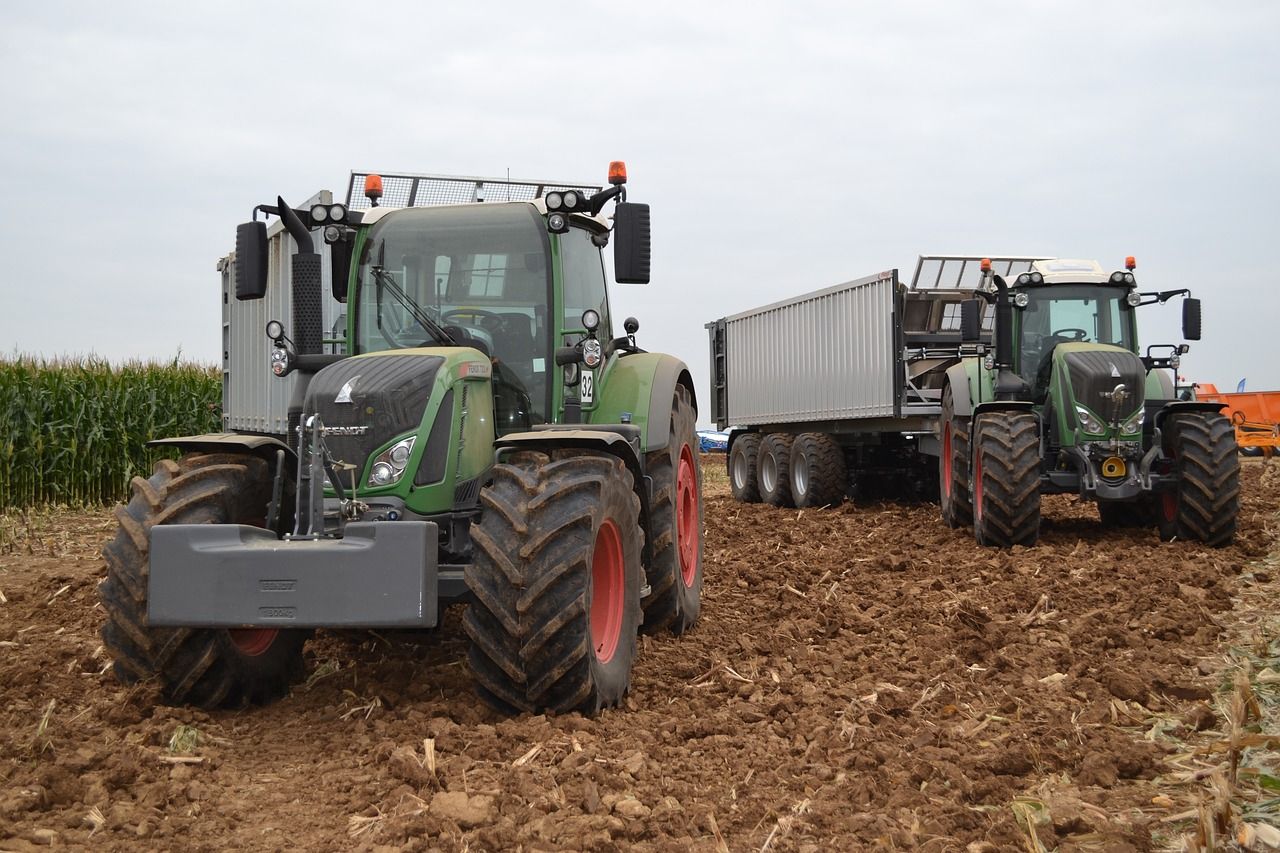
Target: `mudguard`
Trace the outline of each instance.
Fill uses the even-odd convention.
[[[220,453],[241,451],[270,460],[277,450],[285,450],[288,460],[292,461],[296,455],[287,444],[272,436],[232,433],[217,433],[159,439],[147,442],[147,446],[171,446],[187,451],[195,451],[209,453]]]
[[[642,454],[664,448],[669,444],[670,413],[677,383],[688,388],[696,413],[697,409],[696,395],[689,369],[683,362],[670,355],[653,353],[635,353],[617,357],[601,384],[600,401],[590,415],[592,424],[617,423],[624,420],[624,414],[641,430]]]
[[[1155,414],[1154,422],[1157,429],[1161,428],[1164,420],[1170,415],[1191,412],[1201,412],[1220,413],[1227,404],[1205,401],[1172,401],[1167,404]]]
[[[972,415],[972,407],[969,377],[965,362],[961,362],[948,368],[946,372],[946,382],[951,386],[954,412],[957,416],[968,417]]]

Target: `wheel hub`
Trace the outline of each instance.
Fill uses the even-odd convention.
[[[593,652],[599,662],[607,663],[612,660],[618,648],[623,619],[625,595],[624,586],[624,560],[620,535],[616,524],[611,520],[606,520],[598,531],[592,558],[592,591],[590,605],[590,629]]]
[[[696,577],[699,530],[698,525],[699,508],[696,472],[690,447],[685,443],[681,451],[677,476],[677,526],[678,546],[682,580],[686,588],[691,587]]]
[[[264,653],[270,648],[279,632],[279,629],[267,628],[247,628],[243,629],[227,629],[227,634],[233,645],[240,653],[250,657],[255,657]]]

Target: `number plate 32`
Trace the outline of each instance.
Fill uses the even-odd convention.
[[[581,377],[580,397],[581,403],[585,405],[593,403],[594,399],[594,372],[590,370],[584,370]]]

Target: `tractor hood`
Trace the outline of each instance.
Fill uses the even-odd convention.
[[[1115,417],[1125,418],[1144,406],[1146,370],[1138,356],[1126,349],[1116,346],[1087,342],[1058,344],[1054,352],[1055,370],[1063,380],[1073,402],[1086,408],[1105,421],[1110,423]],[[1117,413],[1111,394],[1119,384],[1124,384],[1126,395]]]
[[[447,359],[439,355],[402,353],[361,356],[342,360],[319,371],[310,382],[305,396],[303,422],[311,415],[318,415],[325,428],[325,443],[336,460],[357,466],[357,472],[363,472],[370,454],[397,436],[416,430],[420,424],[438,372]]]

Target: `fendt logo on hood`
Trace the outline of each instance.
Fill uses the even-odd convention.
[[[1111,370],[1109,375],[1114,378],[1121,378],[1121,374],[1117,367],[1114,363],[1110,363]],[[344,388],[344,392],[348,389]],[[350,403],[350,400],[346,401]]]
[[[353,404],[352,395],[355,384],[359,379],[361,375],[355,375],[344,384],[339,391],[334,400],[334,404],[342,403]]]

